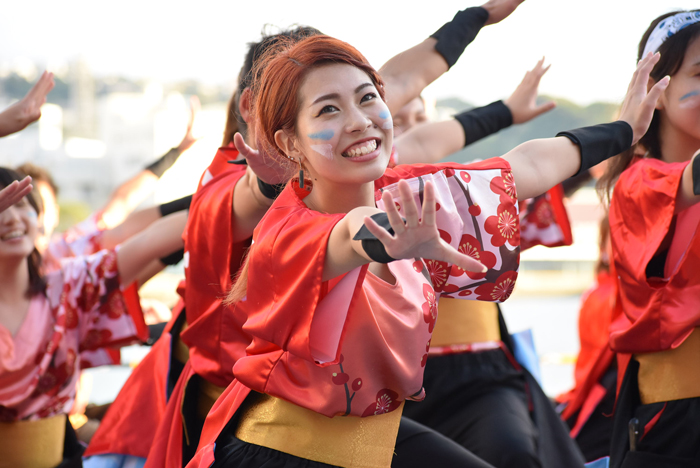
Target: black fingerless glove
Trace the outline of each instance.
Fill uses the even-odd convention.
[[[364,224],[352,239],[355,240],[360,240],[363,249],[367,254],[369,258],[378,263],[389,263],[396,260],[387,254],[385,247],[369,230]],[[378,213],[370,217],[377,223],[377,224],[393,235],[394,231],[391,226],[386,213]]]
[[[172,148],[160,158],[151,164],[145,167],[145,169],[151,172],[159,178],[162,177],[163,173],[166,171],[174,164],[181,154],[180,150],[177,148]]]
[[[462,126],[465,136],[465,147],[477,141],[512,125],[513,119],[511,111],[503,102],[499,100],[486,106],[469,110],[453,116]]]
[[[627,122],[619,120],[615,122],[580,128],[568,131],[560,132],[556,136],[563,136],[568,138],[580,148],[581,154],[581,166],[575,175],[587,170],[596,165],[628,149],[632,146],[633,138],[633,129]]]
[[[260,191],[266,198],[275,200],[282,191],[286,185],[285,183],[279,184],[269,184],[263,181],[257,176],[257,181]]]
[[[165,257],[160,258],[160,262],[164,265],[175,265],[179,263],[184,257],[184,248],[170,254]]]
[[[468,45],[472,42],[488,19],[489,15],[488,11],[480,7],[472,7],[458,12],[453,19],[453,20],[443,25],[440,29],[430,36],[438,40],[434,49],[443,56],[450,68],[455,64]]]
[[[193,195],[188,195],[188,196],[159,205],[159,210],[161,214],[161,217],[163,217],[176,212],[189,209],[192,199]]]

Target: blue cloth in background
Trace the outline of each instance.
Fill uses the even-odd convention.
[[[517,362],[527,369],[540,385],[542,387],[542,379],[539,358],[535,348],[533,334],[531,329],[527,329],[510,335],[514,346],[514,356]]]

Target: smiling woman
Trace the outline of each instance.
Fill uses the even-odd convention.
[[[577,172],[628,147],[646,131],[654,105],[667,80],[646,91],[647,75],[659,56],[650,56],[641,61],[635,75],[619,122],[567,132],[557,138],[527,142],[504,156],[474,164],[406,165],[387,170],[393,141],[393,130],[384,126],[387,108],[381,79],[355,48],[329,36],[315,36],[283,48],[268,59],[255,84],[256,134],[265,153],[304,167],[309,184],[293,178],[256,228],[246,262],[228,299],[233,313],[246,318],[243,329],[253,338],[245,353],[234,365],[235,378],[208,414],[197,454],[189,466],[422,466],[488,466],[461,447],[442,443],[439,434],[400,417],[404,400],[423,400],[422,376],[436,318],[438,297],[500,301],[508,299],[517,275],[519,251],[516,181],[521,197],[534,197]],[[457,248],[466,235],[489,260],[489,268]],[[318,154],[319,133],[327,137],[328,154]]]
[[[111,346],[119,346],[148,338],[148,332],[142,317],[135,286],[131,286],[137,275],[149,262],[177,249],[186,216],[179,215],[163,218],[161,224],[125,242],[119,250],[103,250],[93,255],[66,259],[57,270],[44,275],[41,266],[41,256],[35,246],[38,233],[37,221],[42,212],[36,193],[22,193],[22,176],[13,170],[0,167],[0,189],[11,187],[25,195],[0,211],[0,351],[0,451],[7,466],[28,466],[44,468],[81,466],[82,447],[77,441],[66,415],[73,405],[81,361],[81,352]]]

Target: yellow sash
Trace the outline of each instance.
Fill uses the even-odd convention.
[[[691,398],[700,397],[700,333],[696,328],[678,348],[652,353],[644,353],[633,355],[640,365],[638,376],[638,382],[641,400],[643,404]]]
[[[266,447],[306,459],[333,465],[354,468],[386,468],[391,466],[403,405],[389,413],[370,417],[340,416],[330,418],[310,410],[269,395],[260,395],[251,405],[243,410],[236,437],[245,442]]]
[[[32,421],[0,422],[0,467],[45,468],[54,468],[62,462],[64,445],[66,422],[66,415],[58,415],[53,417]]]
[[[475,343],[501,340],[497,307],[494,303],[477,301],[446,298],[440,298],[438,305],[438,318],[432,335],[431,346],[438,347],[459,344]]]

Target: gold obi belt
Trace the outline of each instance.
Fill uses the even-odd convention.
[[[243,409],[241,418],[235,436],[242,441],[280,451],[305,459],[333,465],[354,468],[390,468],[404,403],[394,411],[385,414],[360,418],[355,416],[338,416],[331,418],[278,398],[262,394],[249,406]]]
[[[54,468],[62,462],[63,456],[66,422],[66,416],[62,414],[47,418],[32,421],[0,422],[0,466],[7,467],[38,468]]]
[[[494,303],[478,301],[441,298],[438,303],[438,316],[432,336],[431,347],[443,347],[458,344],[479,343],[493,341],[497,342],[501,341],[497,307]]]
[[[635,359],[639,362],[638,383],[641,401],[644,404],[700,397],[700,334],[697,327],[679,347],[659,352],[635,354]]]

